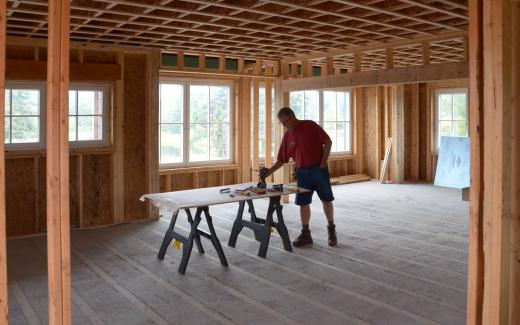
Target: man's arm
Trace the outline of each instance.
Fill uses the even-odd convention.
[[[328,137],[327,136],[325,140],[324,138],[323,149],[323,154],[322,159],[320,165],[321,168],[326,168],[327,166],[327,162],[330,155],[332,144],[332,140]]]
[[[279,160],[270,168],[269,169],[266,175],[266,178],[273,174],[276,171],[282,167],[285,163]]]

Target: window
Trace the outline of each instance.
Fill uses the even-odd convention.
[[[26,149],[41,149],[45,147],[44,135],[45,127],[45,83],[17,83],[7,84],[5,92],[5,139],[6,147],[11,150]],[[96,146],[104,143],[108,137],[108,86],[95,86],[79,85],[70,87],[69,94],[69,139],[71,147]]]
[[[266,89],[264,84],[259,85],[259,119],[258,123],[259,127],[259,158],[264,160],[266,149]],[[276,113],[275,94],[275,89],[276,88],[272,87],[271,92],[272,103],[271,108],[272,121],[271,134],[272,143],[271,144],[271,151],[273,155],[276,155],[275,148],[275,131],[277,123]],[[251,120],[251,134],[253,129],[255,123],[254,118],[254,103],[253,90],[251,87]],[[253,155],[253,136],[251,135],[251,143],[250,147],[251,151],[251,158]]]
[[[298,119],[314,120],[318,124],[320,121],[319,106],[319,91],[315,90],[308,91],[296,91],[290,92],[290,106],[294,111]]]
[[[44,92],[41,86],[34,84],[8,84],[5,90],[5,143],[8,149],[12,149],[23,148],[27,149],[34,148],[40,148],[43,143],[43,135],[41,125],[41,116],[44,105]]]
[[[102,145],[108,138],[107,134],[108,122],[107,123],[108,109],[108,88],[100,86],[78,86],[72,85],[69,91],[69,140],[72,147]]]
[[[187,81],[178,82],[162,81],[160,87],[159,154],[160,165],[191,164],[200,164],[206,162],[226,162],[231,160],[231,131],[232,111],[231,100],[232,88],[230,84],[213,83],[209,84]]]
[[[333,141],[331,152],[347,152],[351,151],[351,144],[350,137],[351,133],[350,116],[350,92],[344,91],[323,91],[323,127]]]
[[[325,90],[312,90],[310,91],[298,91],[290,92],[290,106],[295,112],[297,118],[302,119],[312,120],[321,125],[328,134],[333,142],[331,152],[336,153],[347,153],[351,151],[351,92],[344,90],[339,91]]]
[[[184,150],[183,146],[184,126],[184,116],[183,112],[184,94],[184,86],[181,84],[160,84],[160,119],[159,123],[160,127],[159,133],[160,149],[160,164],[175,163],[179,163],[183,161],[183,156]]]
[[[444,89],[436,91],[436,104],[437,124],[436,128],[437,138],[437,150],[440,146],[440,140],[442,136],[451,136],[468,137],[467,111],[468,101],[466,89]]]

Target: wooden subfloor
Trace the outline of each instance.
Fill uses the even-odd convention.
[[[223,245],[230,267],[222,267],[209,241],[202,239],[207,254],[200,255],[195,248],[185,276],[176,273],[181,252],[170,247],[164,261],[155,258],[170,217],[155,221],[72,233],[72,250],[73,324],[283,324],[465,324],[468,216],[468,204],[461,201],[460,191],[424,185],[383,185],[373,182],[334,186],[337,227],[340,245],[330,249],[326,243],[326,224],[319,201],[315,198],[311,228],[315,243],[313,248],[297,249],[292,253],[284,252],[279,235],[273,235],[266,260],[257,257],[258,244],[248,229],[243,231],[234,250],[226,245],[238,204],[232,204],[209,208],[219,237]],[[10,324],[47,324],[47,291],[45,237],[8,240]],[[293,240],[300,229],[298,209],[293,203],[284,205],[285,220]],[[255,201],[258,215],[264,216],[268,201]],[[186,219],[179,217],[180,230],[187,230]]]

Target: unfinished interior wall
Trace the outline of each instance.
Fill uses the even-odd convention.
[[[139,54],[113,50],[87,50],[71,49],[71,65],[75,63],[75,72],[71,71],[71,82],[98,82],[109,84],[113,102],[124,96],[124,145],[124,185],[120,194],[114,191],[114,169],[113,165],[115,146],[113,142],[106,147],[92,148],[70,148],[70,222],[72,228],[97,226],[113,224],[116,220],[112,203],[116,194],[124,198],[125,211],[119,218],[119,222],[140,219],[148,217],[145,205],[138,200],[141,194],[148,192],[147,173],[145,158],[147,135],[143,123],[151,108],[145,101],[148,99],[146,53]],[[33,234],[46,231],[46,173],[45,153],[44,149],[38,150],[7,151],[6,171],[7,199],[7,232],[9,237]],[[42,81],[45,77],[45,67],[46,49],[35,44],[7,46],[7,58],[9,62],[16,62],[17,67],[24,66],[33,67],[35,61],[38,65],[37,69],[27,68],[23,71],[7,73],[7,81]],[[125,93],[119,95],[115,85],[117,75],[125,75],[124,88],[119,90]],[[113,119],[116,105],[110,105],[109,121]],[[125,66],[119,66],[118,59],[122,54],[125,58]],[[116,132],[111,124],[110,138]],[[104,69],[93,69],[100,63]]]
[[[404,181],[411,182],[434,182],[438,153],[434,147],[434,143],[436,118],[434,97],[436,90],[454,88],[467,88],[468,80],[459,80],[442,82],[407,84],[403,85],[403,96],[402,100],[404,124],[404,160]],[[386,137],[394,135],[395,131],[392,127],[392,117],[391,113],[395,104],[394,97],[394,86],[381,86],[378,92],[378,87],[363,87],[363,107],[364,111],[363,128],[364,145],[363,156],[364,172],[372,178],[378,178],[382,156],[384,152]],[[389,174],[393,175],[395,167],[390,164]]]

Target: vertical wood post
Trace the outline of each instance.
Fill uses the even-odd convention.
[[[252,169],[257,171],[259,167],[259,81],[257,77],[253,81],[253,139],[252,144],[253,148],[253,152]],[[253,179],[257,178],[254,176],[258,172],[253,172]]]
[[[430,56],[430,44],[429,42],[425,42],[423,43],[422,44],[423,64],[425,65],[429,65],[431,63]]]
[[[119,53],[117,59],[122,71],[121,78],[115,82],[114,99],[115,97],[114,118],[113,130],[114,148],[114,154],[112,159],[113,173],[113,199],[114,223],[122,223],[124,220],[124,53]]]
[[[394,52],[393,48],[387,48],[386,51],[386,69],[390,69],[393,68],[394,64]]]
[[[4,324],[8,324],[8,301],[7,278],[7,264],[6,241],[6,226],[5,171],[5,164],[4,123],[0,123],[0,323]],[[6,1],[1,1],[0,4],[0,95],[0,121],[4,121],[5,107],[5,97],[4,95],[5,89],[6,35],[6,20],[7,16],[6,5]]]
[[[71,324],[70,239],[69,182],[68,109],[69,71],[69,56],[70,0],[49,0],[47,74],[47,112],[46,117],[47,147],[46,151],[47,157],[47,241],[49,301],[49,324]]]
[[[419,102],[419,83],[415,83],[410,85],[411,94],[410,117],[410,124],[411,128],[410,137],[411,135],[410,144],[410,172],[409,170],[410,179],[414,181],[418,181],[420,172],[419,159],[420,155],[419,148],[420,135],[419,133],[420,123],[419,116],[420,118],[419,109],[420,111]]]
[[[242,132],[241,139],[242,144],[240,152],[241,158],[241,182],[247,182],[251,181],[250,172],[250,166],[249,164],[251,159],[250,155],[251,151],[250,147],[251,139],[251,80],[248,78],[242,78],[241,85],[241,106],[241,128]]]
[[[469,0],[469,29],[468,54],[470,75],[469,82],[469,126],[470,148],[470,204],[468,264],[468,285],[467,308],[467,324],[482,324],[482,316],[484,281],[483,221],[483,190],[483,180],[481,176],[483,168],[483,160],[481,144],[483,140],[483,134],[481,127],[483,116],[483,80],[482,72],[483,68],[482,7],[482,0]]]
[[[512,38],[511,42],[512,46],[512,104],[512,142],[511,146],[512,150],[512,156],[511,165],[513,168],[512,174],[511,207],[511,249],[510,258],[511,262],[510,277],[510,286],[511,288],[509,300],[510,304],[509,309],[510,313],[509,324],[520,324],[520,166],[520,66],[520,2],[511,2],[512,30]]]
[[[272,127],[273,123],[272,116],[272,78],[268,78],[266,78],[265,85],[265,106],[266,104],[265,113],[266,118],[265,125],[265,141],[266,145],[265,152],[265,166],[270,167],[272,163]],[[266,67],[266,76],[271,77],[273,74],[273,67]]]
[[[354,136],[355,141],[354,145],[356,158],[357,162],[356,165],[356,169],[357,173],[364,173],[364,167],[363,163],[364,157],[364,143],[363,137],[364,125],[363,88],[359,87],[354,89],[354,112],[355,138]]]
[[[362,62],[361,53],[357,52],[355,53],[354,54],[354,72],[361,72],[362,68]]]
[[[404,179],[404,85],[393,86],[394,90],[392,117],[392,132],[393,136],[392,147],[393,183],[403,183]]]

